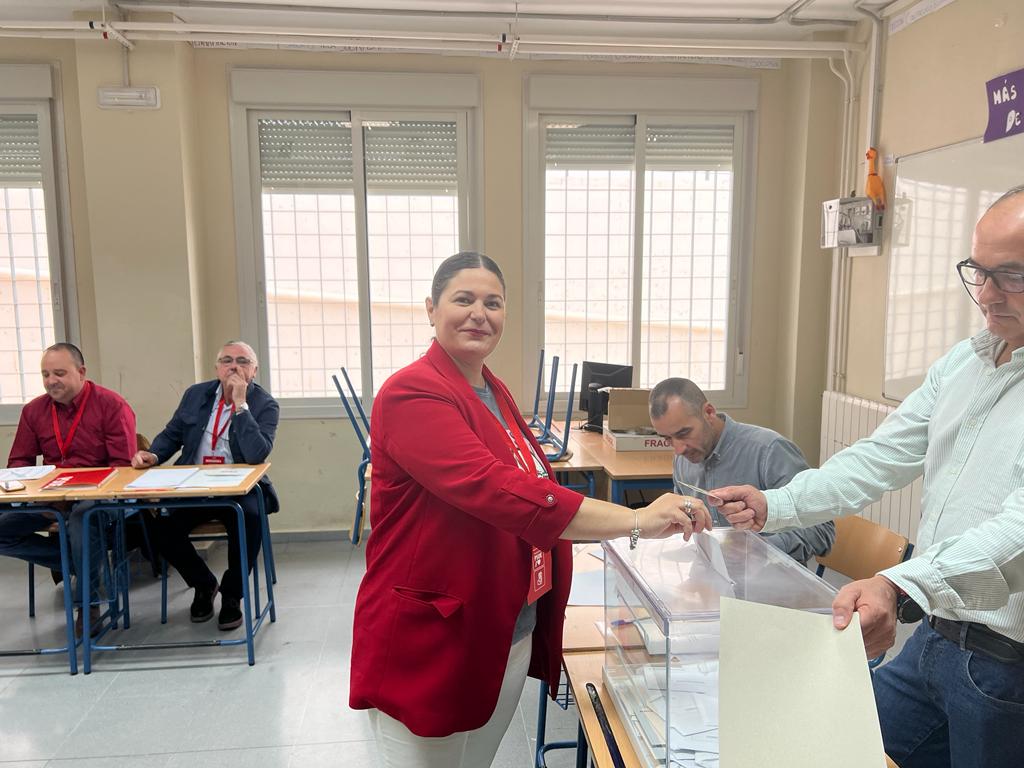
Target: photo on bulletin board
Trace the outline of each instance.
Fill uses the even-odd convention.
[[[955,271],[955,264],[970,256],[974,225],[993,202],[1009,189],[1024,183],[1024,134],[984,144],[981,138],[898,158],[891,205],[890,254],[886,320],[884,397],[901,401],[922,383],[929,367],[958,341],[971,336],[985,326],[981,313],[969,297]]]

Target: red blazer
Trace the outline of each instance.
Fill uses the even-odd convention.
[[[532,545],[553,552],[553,588],[539,600],[529,675],[548,681],[555,692],[560,672],[562,631],[572,574],[571,543],[558,539],[581,504],[582,496],[551,481],[529,476],[516,466],[507,434],[436,341],[424,357],[389,377],[374,401],[371,423],[372,487],[371,493],[372,531],[366,547],[367,568],[356,598],[351,663],[350,706],[356,709],[376,708],[405,724],[416,735],[438,737],[482,727],[494,712],[507,662],[515,621],[525,601],[529,585]],[[505,398],[523,430],[543,457],[504,384],[484,367],[484,376],[497,398]]]

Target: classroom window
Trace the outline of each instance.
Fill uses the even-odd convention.
[[[22,111],[5,108],[0,114],[0,405],[20,405],[40,394],[39,363],[42,351],[55,341],[55,317],[59,316],[59,302],[55,302],[53,291],[55,273],[59,273],[59,262],[51,246],[52,234],[48,217],[48,197],[54,194],[47,167],[45,149],[46,123],[43,110]]]
[[[344,365],[358,391],[376,392],[389,375],[414,360],[428,347],[432,336],[423,308],[434,271],[442,260],[466,246],[459,168],[464,165],[464,121],[458,117],[365,115],[356,112],[332,117],[253,113],[259,178],[262,260],[255,265],[263,277],[264,292],[266,364],[271,392],[285,400],[337,397],[331,377]]]
[[[586,360],[632,364],[637,385],[648,388],[670,375],[690,378],[708,392],[732,392],[735,376],[738,315],[736,285],[738,273],[736,168],[739,163],[738,118],[632,115],[619,116],[540,116],[540,148],[544,163],[542,202],[543,255],[541,259],[544,311],[539,344],[546,351],[547,383],[552,357],[558,355],[564,365]],[[558,391],[568,390],[569,370],[562,368]]]

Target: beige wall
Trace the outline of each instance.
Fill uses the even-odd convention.
[[[155,113],[104,112],[95,107],[95,87],[120,81],[121,56],[116,46],[91,42],[40,44],[5,44],[3,59],[61,62],[65,93],[79,296],[84,321],[83,340],[96,379],[125,393],[136,408],[141,430],[151,436],[163,426],[187,383],[212,375],[212,359],[221,341],[240,334],[228,120],[228,75],[233,67],[473,73],[481,79],[483,96],[484,250],[504,266],[510,299],[505,336],[491,366],[516,390],[522,380],[520,317],[534,310],[514,298],[523,295],[522,147],[524,78],[531,73],[643,74],[757,77],[762,85],[758,122],[756,199],[748,369],[751,376],[747,407],[732,414],[794,435],[813,462],[817,454],[818,401],[823,381],[828,265],[815,241],[818,201],[835,188],[836,162],[833,137],[840,107],[838,82],[823,64],[789,63],[774,71],[702,66],[538,62],[403,55],[346,55],[296,52],[197,50],[174,44],[140,43],[131,56],[133,83],[160,85],[163,107]],[[275,530],[322,530],[347,528],[351,519],[358,451],[348,423],[339,419],[283,420],[272,459],[285,510],[273,520]],[[12,428],[0,433],[8,445]]]
[[[988,79],[1024,66],[1024,6],[1017,0],[959,0],[891,36],[887,44],[879,140],[880,154],[897,157],[981,136],[988,121],[984,85]],[[885,299],[888,275],[888,244],[884,242],[881,256],[858,257],[853,260],[847,377],[848,392],[881,401],[884,376]],[[887,190],[894,188],[893,166],[883,168]],[[864,171],[857,175],[858,186],[863,185]]]

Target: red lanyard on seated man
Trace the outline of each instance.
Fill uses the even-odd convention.
[[[221,397],[218,402],[218,407],[213,426],[211,438],[211,450],[215,451],[217,446],[218,440],[222,437],[229,427],[233,416],[235,412],[235,407],[232,403],[229,417],[225,420],[224,427],[220,429],[220,422],[226,402]],[[204,464],[225,464],[225,456],[206,456],[202,458]]]

